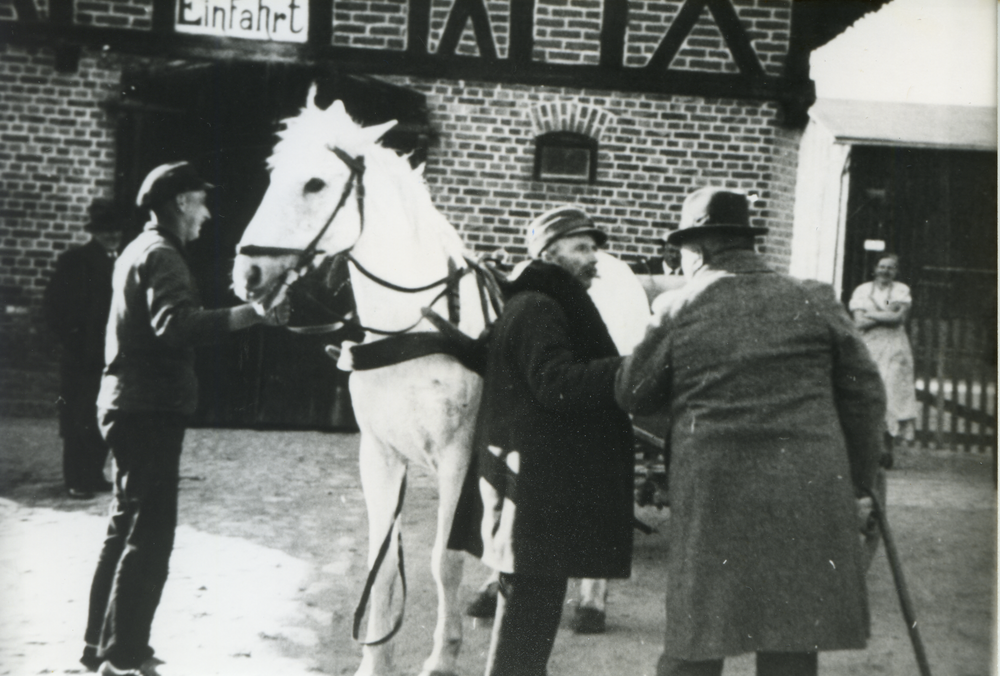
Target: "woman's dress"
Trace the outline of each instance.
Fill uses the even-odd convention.
[[[886,423],[888,432],[894,437],[899,436],[902,422],[915,420],[917,413],[917,405],[914,384],[914,371],[912,351],[905,328],[902,324],[895,326],[877,324],[869,328],[861,330],[864,341],[877,365],[885,385],[887,397]],[[881,289],[873,282],[867,282],[856,288],[849,303],[850,311],[866,311],[887,310],[894,304],[910,306],[912,302],[909,286],[895,281],[887,289]]]

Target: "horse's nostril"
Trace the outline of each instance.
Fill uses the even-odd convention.
[[[262,272],[259,266],[255,265],[251,265],[248,270],[246,276],[246,282],[248,287],[255,287],[260,284],[262,277]]]

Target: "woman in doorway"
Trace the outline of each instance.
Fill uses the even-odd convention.
[[[887,397],[886,426],[889,439],[886,466],[891,466],[893,441],[901,439],[911,443],[914,437],[914,424],[917,413],[914,379],[913,357],[905,325],[912,303],[909,286],[896,281],[899,262],[898,255],[888,254],[880,257],[874,271],[874,281],[863,283],[855,289],[849,304],[856,325],[862,333],[864,341],[877,365],[885,385]]]

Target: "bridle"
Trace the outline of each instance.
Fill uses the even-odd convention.
[[[304,249],[251,245],[240,246],[236,254],[252,257],[259,256],[297,256],[295,263],[284,270],[271,284],[270,288],[259,301],[268,308],[282,289],[289,287],[308,271],[315,256],[324,252],[317,247],[353,191],[356,197],[360,222],[359,231],[364,232],[364,203],[365,191],[363,179],[365,171],[364,156],[353,157],[339,147],[329,148],[351,171],[343,187],[338,203],[320,230]],[[456,285],[459,278],[467,272],[470,268],[457,266],[449,260],[449,273],[440,279],[418,287],[406,287],[395,284],[376,275],[363,266],[351,253],[352,246],[334,255],[334,257],[343,257],[364,275],[381,286],[402,293],[417,293],[430,290],[439,286],[445,287],[428,306],[433,305]],[[407,328],[396,330],[384,330],[365,326],[353,318],[331,311],[343,321],[317,326],[288,328],[294,332],[311,334],[331,332],[347,324],[352,325],[363,331],[389,336],[399,335],[410,331],[423,321],[423,315]]]
[[[364,188],[363,177],[365,170],[364,156],[353,157],[338,147],[332,147],[332,151],[351,171],[343,187],[338,203],[320,230],[304,249],[250,245],[241,246],[237,250],[237,254],[251,257],[262,256],[278,256],[297,255],[296,263],[281,272],[261,300],[262,304],[266,307],[270,305],[283,287],[289,286],[307,271],[312,260],[318,254],[323,253],[317,246],[345,204],[352,191],[355,191],[360,221],[360,227],[363,232],[364,224]]]

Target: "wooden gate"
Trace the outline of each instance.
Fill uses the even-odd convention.
[[[911,287],[914,300],[908,326],[915,362],[915,387],[920,408],[917,423],[917,441],[932,447],[983,452],[997,449],[997,155],[986,152],[880,147],[853,147],[844,274],[845,302],[856,285],[868,280],[882,250],[900,255],[900,280]]]

